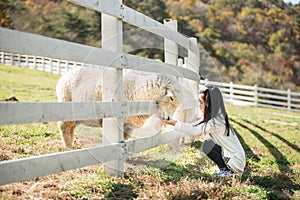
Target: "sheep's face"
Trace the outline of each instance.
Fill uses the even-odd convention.
[[[172,116],[177,108],[178,108],[181,102],[179,97],[178,92],[167,89],[165,94],[162,99],[158,102],[159,107],[160,107],[169,115],[167,116]]]

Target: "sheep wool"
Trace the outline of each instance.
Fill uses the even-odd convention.
[[[168,116],[172,116],[182,102],[183,97],[180,85],[176,79],[170,76],[159,74],[143,72],[139,72],[132,70],[128,70],[124,72],[123,83],[123,101],[150,100],[154,100],[157,104]],[[98,101],[102,101],[102,83],[104,68],[78,67],[62,75],[58,82],[56,87],[57,101],[60,102],[77,102]],[[77,121],[61,121],[57,123],[65,146],[71,148],[74,141],[74,131],[77,125],[82,124],[90,126],[102,127],[102,119],[95,119],[97,120]],[[149,115],[136,116],[124,117],[124,138],[127,139],[131,137],[133,130],[142,127],[150,117]]]

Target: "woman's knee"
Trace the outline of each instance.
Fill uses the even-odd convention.
[[[206,155],[210,153],[216,144],[211,140],[205,140],[202,146],[202,150]]]

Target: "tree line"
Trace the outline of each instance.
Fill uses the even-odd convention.
[[[257,84],[261,86],[282,89],[300,90],[300,4],[287,4],[280,0],[143,0],[123,0],[124,4],[162,23],[164,18],[172,18],[178,20],[178,31],[185,35],[197,37],[201,54],[201,65],[200,72],[203,77],[211,80],[226,81],[232,81],[238,84]],[[30,32],[75,42],[96,46],[101,46],[101,15],[93,11],[77,6],[66,1],[58,0],[1,0],[0,5],[0,26],[23,31]],[[163,38],[156,38],[141,30],[132,32],[133,26],[124,23],[124,31],[127,31],[125,48],[133,53],[153,58],[163,58],[162,46],[157,42],[162,42]],[[184,57],[186,52],[180,50],[180,54]],[[148,48],[142,48],[142,44],[147,44]]]

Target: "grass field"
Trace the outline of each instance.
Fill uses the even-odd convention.
[[[232,127],[236,130],[246,152],[247,158],[247,166],[241,182],[235,180],[231,183],[227,183],[214,179],[211,175],[216,169],[213,163],[198,150],[202,142],[185,142],[180,152],[173,151],[166,145],[135,155],[127,159],[126,166],[126,171],[123,178],[107,176],[103,174],[103,169],[101,164],[17,183],[0,186],[0,199],[147,199],[300,199],[300,114],[286,111],[253,107],[242,107],[228,104],[227,107]],[[0,126],[0,161],[8,160],[56,152],[64,151],[56,124],[51,122],[46,124],[37,124]],[[42,102],[55,101],[55,84],[60,76],[23,68],[0,65],[0,101],[15,96],[19,101]],[[82,129],[77,130],[76,149],[91,145],[86,138],[96,135],[100,138],[101,129]]]

